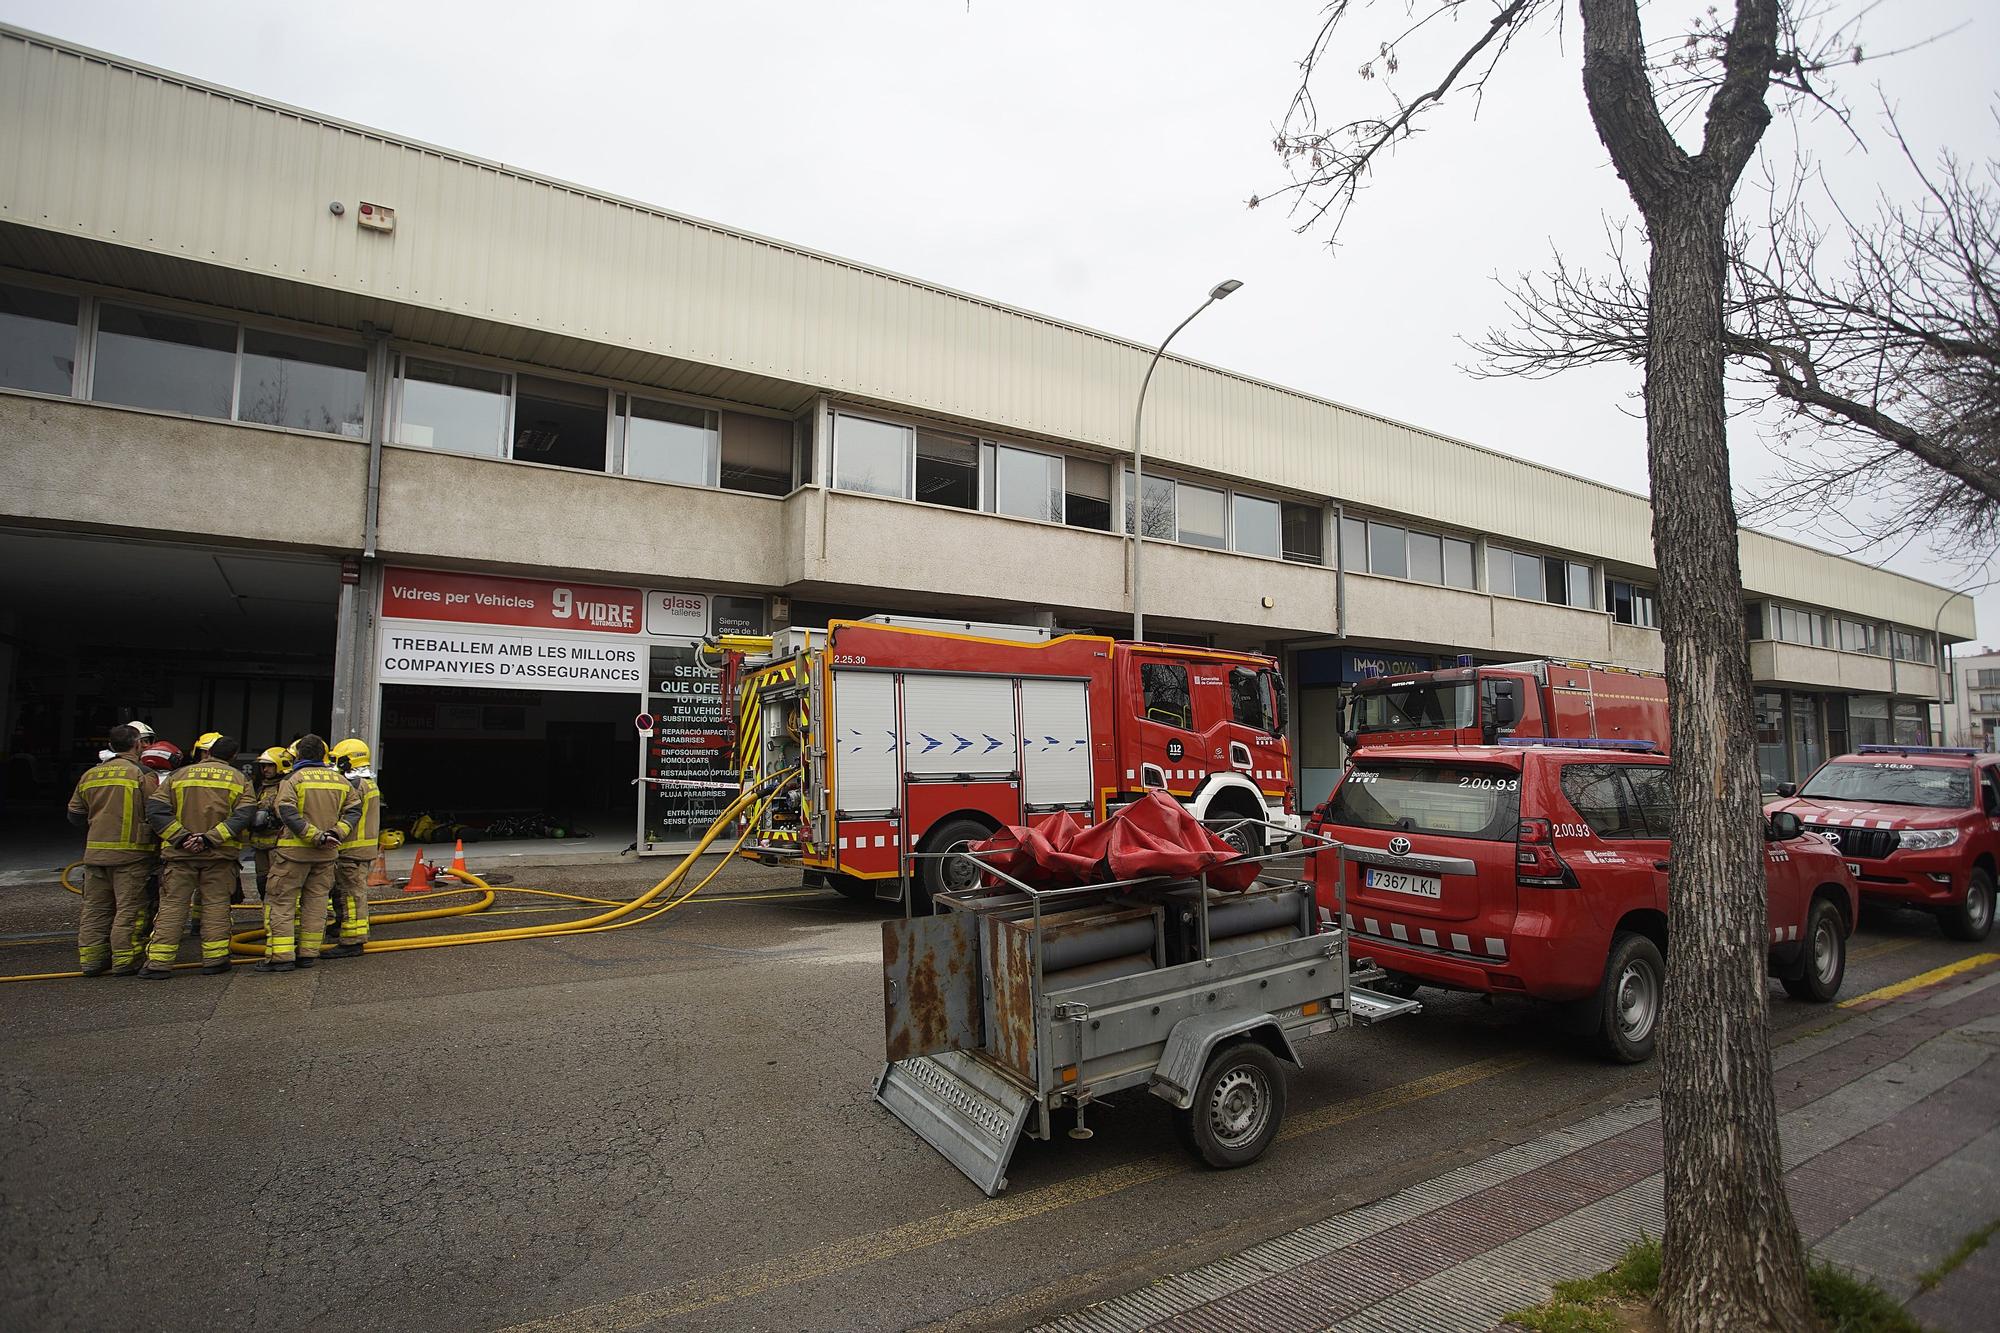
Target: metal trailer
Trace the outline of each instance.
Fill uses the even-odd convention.
[[[1293,853],[1244,858],[1268,867],[1248,893],[1224,894],[1200,880],[1149,879],[1041,890],[967,853],[950,852],[979,862],[996,886],[936,895],[937,914],[885,921],[883,965],[887,1063],[876,1084],[876,1099],[991,1196],[1000,1192],[1021,1134],[1050,1140],[1056,1109],[1074,1108],[1073,1138],[1090,1138],[1089,1107],[1121,1091],[1143,1087],[1173,1106],[1183,1143],[1209,1165],[1224,1169],[1253,1162],[1274,1141],[1284,1112],[1286,1066],[1299,1067],[1298,1041],[1416,1011],[1419,1003],[1356,986],[1341,911],[1322,917],[1309,878],[1271,873],[1268,864]],[[1342,845],[1307,833],[1311,841],[1345,865]]]

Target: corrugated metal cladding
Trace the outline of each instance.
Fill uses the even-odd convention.
[[[701,364],[723,373],[812,386],[1007,429],[1112,448],[1129,448],[1130,407],[1150,349],[885,273],[313,116],[3,27],[0,34],[0,220],[410,307]],[[1169,462],[1644,567],[1651,563],[1648,510],[1641,499],[1244,377],[1174,360],[1163,366],[1148,400],[1148,455]],[[1745,578],[1754,588],[1908,621],[1933,595],[1927,586],[1773,543],[1745,542]],[[362,199],[396,209],[394,236],[362,231],[354,219]]]

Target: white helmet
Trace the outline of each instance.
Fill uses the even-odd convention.
[[[125,724],[133,728],[138,734],[138,739],[142,741],[149,741],[153,739],[156,733],[149,725],[134,718]]]

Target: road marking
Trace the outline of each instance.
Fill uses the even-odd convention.
[[[1974,955],[1841,1002],[1838,1007],[1845,1009],[1859,1007],[1865,1004],[1885,1002],[1960,974],[1999,960],[2000,954],[1988,952]]]
[[[1195,1169],[1191,1158],[1178,1152],[1162,1154],[1013,1196],[1002,1196],[867,1235],[829,1242],[726,1273],[658,1289],[502,1329],[502,1333],[612,1333],[762,1294],[1047,1214]],[[1532,1062],[1530,1056],[1479,1061],[1326,1106],[1293,1119],[1278,1135],[1281,1142],[1438,1095],[1516,1070]]]
[[[1884,941],[1851,951],[1849,955],[1849,963],[1881,957],[1911,947],[1917,942],[1913,939]]]

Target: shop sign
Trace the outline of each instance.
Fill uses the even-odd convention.
[[[1343,681],[1351,683],[1375,677],[1399,676],[1434,670],[1434,661],[1429,656],[1384,650],[1350,651],[1343,654]]]
[[[654,636],[699,638],[709,633],[709,598],[705,595],[672,590],[653,589],[646,593],[645,625],[646,633]]]
[[[643,595],[638,589],[442,571],[392,568],[385,572],[381,612],[385,618],[519,627],[599,634],[637,635],[641,632]]]
[[[568,636],[385,622],[378,632],[377,668],[381,682],[438,685],[474,685],[521,689],[638,693],[645,688],[645,648],[642,644],[611,641],[599,636]]]

